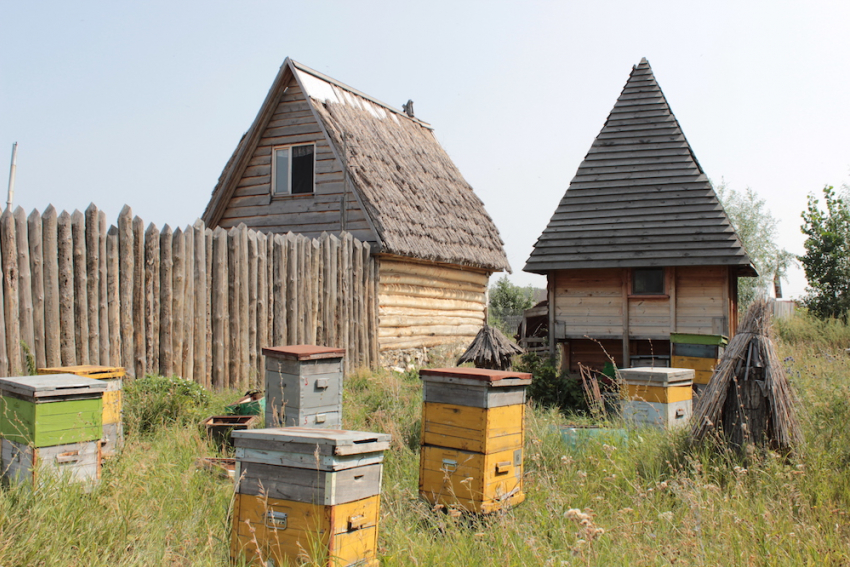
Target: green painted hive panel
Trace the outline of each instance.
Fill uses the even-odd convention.
[[[102,401],[99,397],[90,399],[37,403],[7,396],[0,398],[0,433],[4,438],[20,443],[29,444],[38,448],[78,442],[84,442],[100,439],[102,431]]]

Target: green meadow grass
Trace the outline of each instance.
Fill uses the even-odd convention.
[[[385,457],[379,548],[382,565],[601,565],[850,565],[850,379],[847,374],[850,333],[842,326],[819,329],[812,321],[797,321],[794,328],[778,322],[780,356],[797,391],[806,444],[802,454],[788,459],[770,453],[743,461],[717,447],[686,451],[683,435],[652,430],[629,431],[628,442],[615,446],[593,443],[570,449],[562,440],[556,426],[581,420],[531,406],[527,413],[524,488],[527,501],[510,511],[482,518],[436,512],[417,497],[421,388],[417,375],[361,372],[346,379],[344,405],[345,427],[391,433],[392,445]],[[127,396],[127,446],[121,455],[105,464],[100,485],[87,495],[80,487],[49,478],[35,491],[15,486],[0,489],[0,566],[217,566],[229,564],[229,514],[232,504],[232,483],[194,465],[197,457],[217,454],[196,425],[201,417],[218,413],[242,392],[214,393],[170,423],[144,430],[137,421],[151,419],[151,400]]]

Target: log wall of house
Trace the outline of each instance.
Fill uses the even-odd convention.
[[[655,297],[647,296],[630,296],[630,270],[617,268],[568,270],[554,272],[555,282],[555,323],[557,339],[584,338],[606,339],[621,338],[627,326],[629,338],[639,339],[667,340],[671,332],[702,334],[721,334],[729,336],[734,327],[735,300],[730,291],[735,284],[733,271],[724,266],[680,267],[666,269],[665,295]],[[622,316],[627,305],[628,321]]]
[[[382,351],[405,349],[471,342],[484,323],[486,296],[489,274],[483,271],[453,266],[414,262],[400,258],[383,256],[379,260],[378,300],[379,304],[379,344]]]
[[[292,78],[290,83],[261,138],[219,223],[222,228],[230,228],[244,222],[248,227],[266,232],[296,232],[308,237],[318,237],[323,231],[338,233],[343,229],[340,206],[345,184],[342,166],[336,158],[296,80]],[[272,149],[277,146],[311,143],[316,143],[315,193],[310,195],[271,196]],[[348,190],[345,195],[346,209],[345,227],[356,239],[373,243],[376,239],[354,194]]]

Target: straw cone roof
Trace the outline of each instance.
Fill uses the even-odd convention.
[[[796,415],[796,397],[787,379],[770,335],[771,307],[766,300],[758,300],[752,304],[739,328],[737,333],[730,341],[708,387],[701,393],[695,409],[691,435],[696,442],[712,434],[717,434],[728,439],[742,439],[746,442],[761,443],[763,439],[752,439],[748,432],[764,430],[768,444],[776,449],[786,451],[802,445],[802,434]],[[767,423],[747,423],[745,406],[741,401],[748,380],[758,380],[758,386],[768,405],[764,418]],[[724,424],[727,430],[721,431]]]
[[[524,353],[521,348],[510,340],[497,328],[485,325],[478,333],[473,341],[466,351],[458,360],[458,365],[468,362],[473,362],[477,368],[504,370],[510,369],[512,356]]]

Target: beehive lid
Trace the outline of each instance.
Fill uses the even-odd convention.
[[[420,377],[423,381],[461,384],[482,387],[494,387],[526,386],[531,384],[532,375],[530,373],[461,367],[459,368],[424,369],[419,371]]]
[[[695,374],[693,369],[655,367],[639,367],[619,370],[620,375],[627,384],[647,384],[659,386],[679,386],[690,385],[693,381]]]
[[[670,338],[670,343],[685,344],[718,345],[725,345],[728,343],[728,339],[722,335],[703,335],[697,334],[671,333]]]
[[[96,379],[119,378],[125,377],[126,373],[124,367],[117,367],[94,365],[78,365],[74,366],[67,366],[40,368],[37,371],[39,375],[68,374],[72,374]]]
[[[0,391],[7,392],[27,397],[41,399],[57,397],[89,395],[101,397],[107,386],[105,382],[81,376],[70,374],[53,374],[51,375],[25,376],[0,378]]]
[[[323,346],[309,345],[291,345],[287,346],[265,347],[262,351],[265,356],[289,360],[295,360],[302,361],[344,357],[345,353],[344,349]]]
[[[233,431],[234,446],[239,447],[242,440],[261,441],[271,451],[300,452],[317,452],[323,455],[353,455],[383,451],[388,449],[391,435],[380,433],[300,427],[286,427],[248,430],[240,431]]]

